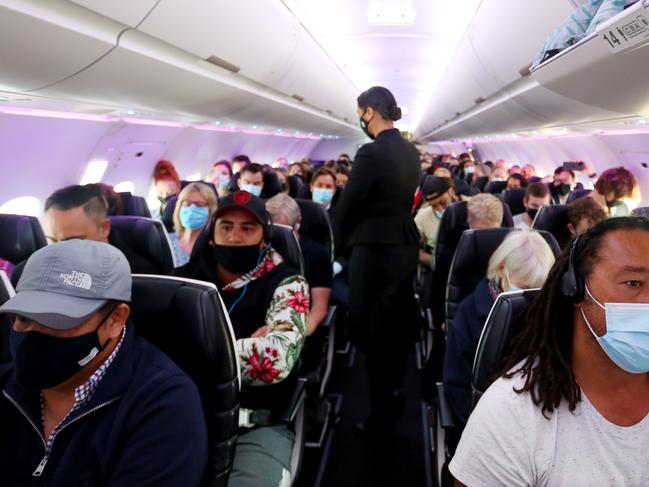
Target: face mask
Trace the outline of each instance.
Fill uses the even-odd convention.
[[[360,118],[359,116],[360,126],[363,131],[367,136],[368,137],[373,140],[375,139],[375,136],[370,133],[368,129],[368,126],[369,122],[365,121],[362,116]]]
[[[464,169],[466,175],[467,174],[473,174],[475,171],[475,167],[468,167]]]
[[[244,274],[255,268],[261,260],[260,244],[240,246],[229,246],[214,244],[213,249],[213,254],[218,264],[219,264],[228,271],[235,274]]]
[[[187,229],[193,230],[202,228],[207,223],[209,215],[209,209],[206,207],[199,207],[193,204],[181,208],[179,214],[180,221],[183,227]]]
[[[540,209],[534,209],[528,208],[526,211],[527,214],[533,221],[536,216],[539,210]]]
[[[494,177],[490,180],[493,182],[502,182],[505,180],[499,177]]]
[[[103,319],[94,331],[80,336],[64,338],[47,335],[35,331],[21,332],[10,331],[10,347],[14,362],[14,373],[16,380],[25,390],[35,393],[61,384],[72,377],[89,363],[103,350],[110,340],[101,345],[99,341],[98,329],[102,326],[115,308]]]
[[[506,278],[509,285],[508,290],[508,292],[518,291],[522,291],[525,289],[515,286],[513,283],[506,269],[504,272]]]
[[[557,194],[561,196],[565,196],[570,193],[571,189],[570,185],[565,183],[563,183],[556,186],[555,186]]]
[[[332,200],[334,195],[334,191],[330,189],[324,188],[314,188],[312,195],[313,201],[320,204],[325,205],[329,204]]]
[[[581,313],[589,329],[596,339],[603,350],[614,363],[624,370],[631,373],[642,373],[649,372],[649,303],[607,303],[603,305],[594,298],[586,285],[586,290],[591,299],[598,305],[606,311],[606,334],[600,337],[595,334],[582,308]]]
[[[445,210],[434,210],[435,215],[440,219],[443,217],[444,211]]]
[[[230,183],[231,179],[230,176],[226,175],[220,175],[219,177],[219,181],[218,188],[222,190],[226,189]]]
[[[248,192],[257,197],[261,195],[262,190],[262,186],[253,185],[251,184],[244,184],[239,188],[243,191],[244,191]]]

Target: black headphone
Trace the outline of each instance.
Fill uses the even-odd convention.
[[[269,213],[268,216],[268,223],[264,224],[263,227],[263,232],[264,230],[263,237],[265,242],[269,245],[270,245],[274,234],[273,233],[273,224],[272,217]]]
[[[575,262],[578,244],[582,236],[578,236],[573,242],[570,250],[569,263],[568,268],[561,278],[560,289],[562,294],[571,301],[576,303],[580,302],[584,299],[585,289],[585,285],[583,277],[577,273]]]

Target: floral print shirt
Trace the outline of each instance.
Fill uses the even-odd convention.
[[[265,337],[245,338],[236,340],[236,350],[240,359],[242,385],[268,385],[280,382],[289,375],[300,354],[307,332],[307,322],[310,305],[309,287],[304,277],[296,275],[284,279],[276,289],[265,316],[265,326],[269,327]],[[242,289],[248,282],[258,279],[283,263],[283,258],[272,248],[258,266],[248,273],[225,286],[224,290]]]

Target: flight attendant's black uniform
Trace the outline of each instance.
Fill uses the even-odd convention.
[[[412,282],[418,262],[418,245],[420,237],[412,216],[413,199],[420,177],[419,154],[415,147],[404,139],[396,128],[379,132],[375,141],[360,148],[355,157],[350,177],[337,205],[335,221],[338,253],[350,254],[349,268],[351,331],[352,342],[366,354],[372,407],[371,420],[378,420],[379,424],[396,419],[395,407],[398,399],[393,395],[401,388],[407,359],[416,331],[415,318],[416,314]]]

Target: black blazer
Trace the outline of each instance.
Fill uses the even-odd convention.
[[[414,197],[420,178],[420,169],[419,154],[416,148],[402,137],[398,129],[390,129],[380,133],[374,142],[362,146],[356,154],[349,180],[342,193],[336,207],[335,221],[337,245],[337,253],[343,253],[346,247],[361,244],[387,244],[394,245],[415,244],[419,242],[419,234],[412,216]]]

